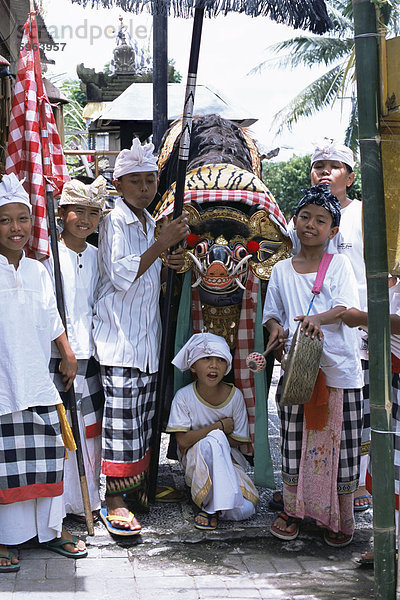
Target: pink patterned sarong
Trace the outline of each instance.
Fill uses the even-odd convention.
[[[320,431],[316,430],[307,430],[305,419],[303,425],[302,449],[299,472],[298,486],[290,486],[285,483],[283,491],[285,511],[288,515],[301,519],[307,516],[316,520],[317,524],[336,532],[340,531],[347,535],[354,533],[353,494],[337,494],[337,482],[343,415],[343,389],[329,388],[329,412],[327,425]]]

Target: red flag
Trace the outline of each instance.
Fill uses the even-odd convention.
[[[19,179],[25,178],[24,186],[30,197],[32,208],[33,225],[29,248],[37,258],[49,257],[49,246],[46,201],[46,182],[53,186],[54,196],[60,193],[65,182],[70,180],[68,173],[63,152],[50,103],[43,86],[40,64],[40,54],[35,13],[31,13],[25,25],[20,54],[12,107],[6,164],[6,174],[14,172]]]

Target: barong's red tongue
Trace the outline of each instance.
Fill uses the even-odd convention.
[[[306,422],[306,430],[322,430],[326,425],[328,421],[328,403],[329,393],[325,381],[325,375],[320,368],[310,401],[304,404],[304,410]]]

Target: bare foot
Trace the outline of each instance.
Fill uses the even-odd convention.
[[[297,530],[298,526],[298,521],[290,518],[285,518],[278,516],[275,520],[272,527],[273,527],[275,531],[277,530],[283,534],[287,534],[289,536]]]
[[[127,507],[121,495],[106,496],[107,511],[109,516],[114,515],[129,518],[131,513]],[[110,520],[110,524],[114,527],[135,531],[142,529],[140,524],[135,517],[129,522],[121,521],[117,519]]]
[[[18,558],[17,558],[14,553],[10,561],[9,559],[5,558],[0,558],[0,566],[9,566],[14,565],[19,563]],[[7,556],[8,556],[10,551],[9,551],[8,547],[4,545],[0,545],[0,554]]]
[[[63,526],[61,534],[61,538],[71,540],[71,543],[69,543],[63,544],[63,548],[68,552],[75,553],[77,552],[86,550],[86,545],[84,541],[79,539],[75,547],[73,541],[73,537]]]

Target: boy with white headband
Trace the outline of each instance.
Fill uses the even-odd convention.
[[[229,520],[242,520],[248,518],[254,514],[258,498],[257,490],[245,471],[246,461],[240,451],[238,446],[250,441],[246,408],[242,393],[232,385],[222,381],[223,377],[230,372],[232,359],[228,345],[222,337],[207,333],[200,333],[192,336],[175,357],[171,363],[181,371],[190,369],[195,378],[195,382],[178,390],[173,400],[166,432],[176,434],[179,458],[185,470],[186,483],[191,489],[192,499],[200,509],[194,520],[194,526],[200,530],[215,529],[218,523],[218,517]]]
[[[331,139],[325,138],[316,145],[311,161],[310,179],[313,186],[324,183],[329,185],[331,193],[337,197],[341,206],[341,219],[339,232],[330,242],[327,249],[329,253],[343,253],[349,258],[357,281],[361,311],[367,311],[367,291],[362,224],[362,201],[349,199],[346,192],[354,182],[354,155],[350,148]],[[365,483],[370,443],[370,426],[368,352],[365,332],[358,331],[361,361],[364,379],[363,397],[364,401],[364,414],[359,487],[355,494],[354,501],[354,508],[356,512],[364,511],[372,506],[371,497],[365,489]],[[293,245],[293,254],[297,254],[301,248],[292,220],[289,224],[288,229]],[[278,492],[274,498],[280,497]]]
[[[106,192],[106,180],[100,175],[92,184],[86,185],[78,180],[72,180],[64,184],[58,209],[58,215],[64,225],[58,246],[69,342],[78,362],[78,370],[74,385],[85,470],[94,521],[98,520],[97,512],[101,506],[99,491],[101,463],[101,430],[104,402],[104,395],[101,381],[99,364],[94,357],[93,320],[94,295],[99,279],[97,248],[87,243],[87,238],[96,230],[105,204]],[[76,521],[85,522],[84,511],[75,452],[70,452],[64,468],[64,493],[65,511]],[[68,412],[67,396],[62,394],[64,387],[58,369],[60,358],[56,347],[53,343],[50,371],[53,375],[54,382]],[[44,264],[53,278],[53,262],[50,258]]]
[[[160,255],[189,235],[186,213],[169,223],[165,218],[158,240],[154,238],[155,223],[146,209],[155,197],[158,181],[157,163],[153,153],[154,147],[151,143],[143,146],[135,139],[130,150],[122,150],[116,160],[114,172],[114,185],[123,198],[117,198],[115,207],[105,218],[100,228],[98,254],[100,275],[94,319],[94,337],[96,348],[96,357],[100,362],[105,398],[103,426],[103,458],[102,471],[106,476],[106,497],[107,509],[102,509],[100,515],[108,530],[117,535],[137,535],[142,528],[134,515],[128,510],[126,502],[133,500],[147,507],[147,472],[150,458],[151,422],[154,414],[156,383],[160,348],[161,326],[159,307],[161,261]],[[183,254],[180,248],[168,256],[168,266],[177,270],[183,265]]]
[[[0,381],[0,572],[18,571],[20,566],[15,554],[7,548],[27,541],[36,536],[49,549],[68,557],[79,558],[87,555],[85,544],[67,532],[61,524],[65,515],[62,498],[64,456],[65,451],[60,420],[65,418],[60,397],[51,379],[48,367],[51,341],[55,341],[61,356],[60,369],[67,390],[71,386],[76,373],[76,360],[67,340],[58,312],[50,277],[41,263],[25,257],[23,248],[29,239],[31,230],[31,208],[28,195],[15,175],[3,175],[0,187]]]

